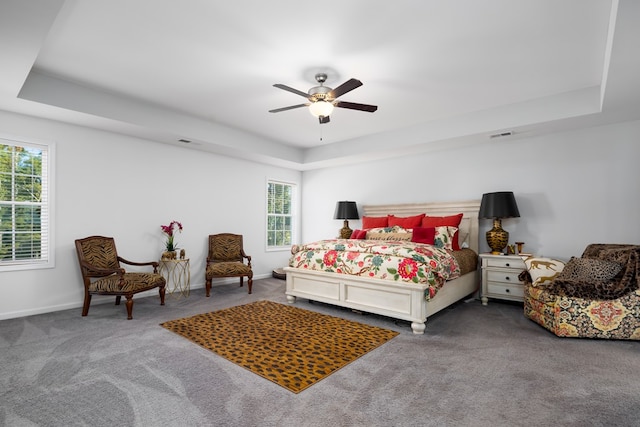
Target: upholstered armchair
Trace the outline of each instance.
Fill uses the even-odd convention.
[[[134,294],[155,288],[159,288],[159,293],[161,305],[165,305],[165,289],[166,281],[157,271],[158,263],[154,261],[148,262],[133,262],[118,256],[113,237],[92,236],[75,240],[77,255],[84,284],[85,294],[82,316],[87,316],[91,300],[93,294],[116,296],[115,304],[120,305],[121,297],[125,295],[128,320],[132,319],[133,301]],[[127,272],[121,267],[120,263],[136,266],[153,266],[153,272]]]
[[[217,278],[236,277],[240,277],[240,285],[242,288],[244,276],[248,278],[248,293],[252,294],[252,280],[253,274],[251,264],[251,257],[244,252],[243,245],[243,235],[228,233],[209,235],[209,249],[206,264],[205,278],[206,288],[206,296],[209,297],[212,284],[212,279]]]
[[[524,282],[524,312],[525,316],[560,337],[577,337],[640,340],[640,246],[632,245],[600,244],[590,244],[580,258],[573,258],[565,263],[558,260],[531,257],[525,260],[526,270],[520,277]]]

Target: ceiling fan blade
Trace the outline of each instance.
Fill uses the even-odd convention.
[[[329,123],[330,121],[330,116],[319,116],[319,122],[320,124]]]
[[[376,111],[378,107],[374,105],[372,105],[356,103],[340,101],[334,102],[334,106],[337,107],[356,110],[368,112],[374,112]]]
[[[361,81],[352,78],[346,82],[329,92],[328,95],[331,99],[335,99],[346,93],[355,89],[363,85]]]
[[[290,87],[282,84],[274,84],[273,86],[277,88],[279,88],[304,97],[308,99],[310,98],[310,95],[306,93]]]
[[[275,113],[289,110],[304,107],[309,105],[308,103],[306,104],[301,104],[285,107],[269,110],[270,113]]]

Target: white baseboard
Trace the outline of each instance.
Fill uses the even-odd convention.
[[[0,313],[0,320],[31,316],[59,311],[74,309],[81,309],[84,301],[80,300],[63,304],[34,308],[4,313]],[[100,296],[96,295],[92,297],[91,305],[99,304],[113,303],[113,296]],[[238,278],[227,278],[213,282],[212,286],[219,286],[238,282]],[[153,289],[137,294],[137,297],[153,296],[158,294],[157,289]],[[205,287],[204,281],[200,283],[190,284],[190,289],[201,289]],[[253,280],[256,280],[271,277],[271,274],[263,274],[259,275],[255,275]]]

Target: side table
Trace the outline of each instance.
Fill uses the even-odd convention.
[[[521,272],[526,269],[524,259],[528,256],[510,255],[494,255],[486,253],[480,254],[482,273],[482,291],[481,300],[483,305],[488,305],[488,298],[518,301],[524,301],[524,284],[520,281],[518,277]]]
[[[174,291],[176,296],[189,296],[190,290],[190,266],[189,259],[163,259],[159,261],[159,273],[166,279],[166,290],[170,295],[174,295]]]

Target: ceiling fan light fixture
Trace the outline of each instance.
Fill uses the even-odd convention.
[[[312,102],[309,106],[309,110],[312,115],[316,117],[326,117],[330,116],[333,111],[334,107],[332,103],[322,100],[318,100],[320,101]]]

